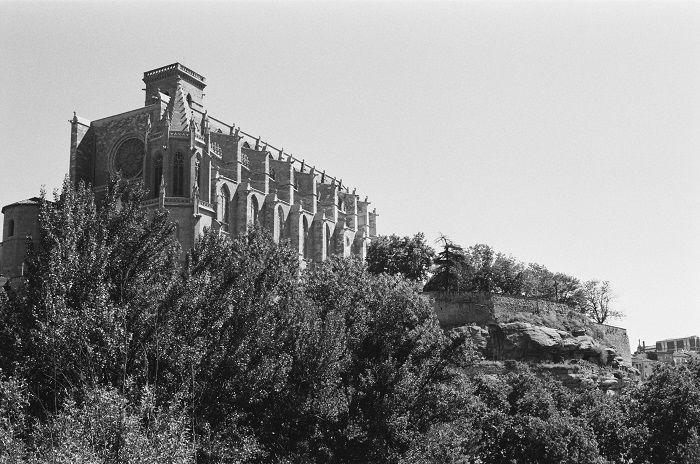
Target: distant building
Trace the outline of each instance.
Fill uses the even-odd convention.
[[[176,225],[177,237],[184,250],[190,249],[206,227],[224,234],[243,234],[257,223],[269,230],[275,241],[286,240],[297,251],[301,262],[323,261],[332,255],[365,257],[368,244],[376,234],[377,214],[366,197],[362,200],[352,187],[308,162],[293,156],[269,142],[245,132],[238,126],[224,122],[209,115],[204,103],[205,77],[179,63],[144,72],[145,104],[141,107],[91,121],[74,116],[71,120],[71,138],[69,172],[71,182],[88,182],[98,197],[104,194],[111,178],[119,172],[124,179],[142,181],[149,195],[143,206],[148,209],[165,208]],[[38,201],[33,198],[5,206],[3,242],[0,246],[0,274],[4,279],[22,276],[27,236],[36,236]]]
[[[691,336],[683,338],[677,338],[662,340],[656,342],[656,353],[672,353],[678,351],[691,351],[700,352],[700,337],[696,336]]]
[[[654,368],[662,363],[654,359],[649,358],[647,353],[635,353],[632,357],[631,361],[633,367],[639,371],[641,380],[646,380],[652,373]]]
[[[691,359],[695,357],[700,359],[700,337],[696,336],[690,336],[683,338],[675,338],[658,341],[652,346],[647,346],[642,342],[638,345],[637,350],[632,357],[632,361],[633,367],[637,368],[640,372],[641,379],[646,380],[653,370],[654,366],[664,363],[674,365],[678,365],[686,363]]]

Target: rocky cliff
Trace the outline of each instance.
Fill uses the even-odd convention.
[[[580,388],[598,387],[607,390],[616,390],[636,376],[630,362],[630,351],[626,331],[621,328],[596,324],[564,305],[545,301],[481,293],[435,293],[426,294],[432,303],[442,326],[454,336],[468,339],[487,362],[523,362],[533,365],[538,371],[550,373],[571,387]]]

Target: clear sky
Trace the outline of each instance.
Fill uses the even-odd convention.
[[[376,2],[172,3],[168,2],[0,3],[0,136],[0,205],[36,195],[43,184],[49,191],[59,186],[68,169],[71,112],[92,120],[143,106],[142,72],[178,61],[207,77],[205,102],[212,116],[235,123],[338,177],[368,196],[380,214],[378,225],[380,234],[425,232],[432,242],[442,232],[464,246],[483,242],[520,259],[580,277],[610,280],[618,296],[614,304],[628,316],[612,323],[628,328],[633,350],[639,338],[648,341],[700,333],[700,3],[576,2]]]

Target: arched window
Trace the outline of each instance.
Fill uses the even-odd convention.
[[[155,158],[154,162],[154,166],[153,173],[154,171],[153,180],[153,196],[156,197],[160,194],[160,188],[162,180],[163,170],[163,155],[160,153],[158,153]]]
[[[186,98],[187,103],[190,108],[192,105],[192,98],[190,94],[188,93],[187,97]]]
[[[302,243],[301,244],[304,259],[311,260],[311,249],[309,237],[309,225],[306,217],[304,215],[303,220],[303,231],[302,229],[303,234],[301,238]]]
[[[249,215],[250,225],[255,225],[258,221],[258,202],[255,196],[256,195],[251,195],[250,200],[250,208]]]
[[[277,213],[275,218],[274,235],[274,241],[278,242],[285,238],[285,230],[284,214],[283,210],[280,205],[277,209]]]
[[[230,230],[229,226],[230,216],[230,193],[228,188],[225,184],[221,190],[222,219],[222,221],[225,225],[225,230]]]
[[[7,236],[10,237],[11,237],[14,235],[15,231],[14,232],[15,227],[15,223],[14,220],[11,219],[8,224],[8,232]]]
[[[327,223],[325,227],[326,233],[326,257],[330,257],[331,256],[333,251],[332,248],[332,237],[330,228],[328,224]]]
[[[179,152],[175,154],[173,165],[173,196],[184,196],[184,156]]]
[[[196,180],[196,184],[200,190],[202,190],[201,179],[201,158],[198,154],[195,163]]]

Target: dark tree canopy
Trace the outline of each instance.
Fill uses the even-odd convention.
[[[440,250],[434,259],[435,268],[432,276],[423,289],[427,291],[433,291],[437,290],[448,291],[468,290],[463,285],[463,280],[462,278],[466,265],[468,259],[462,247],[454,243],[447,237],[442,235],[438,240],[441,244]]]
[[[386,236],[379,236],[373,240],[368,248],[366,260],[368,271],[374,274],[386,273],[392,275],[399,274],[410,280],[421,281],[427,277],[435,254],[433,248],[426,243],[424,234],[419,233],[412,237],[400,237],[396,235]]]

